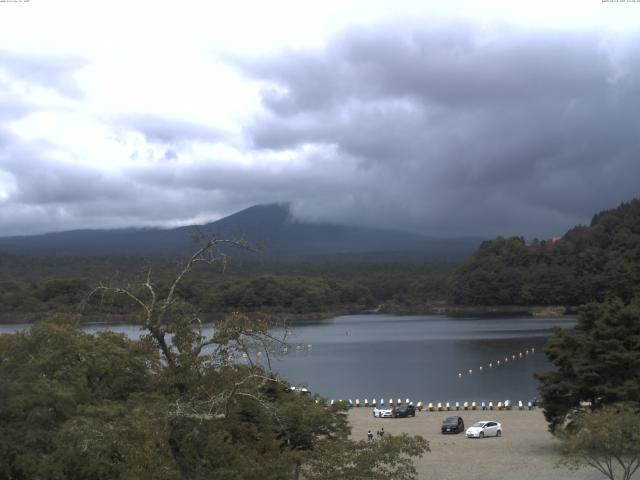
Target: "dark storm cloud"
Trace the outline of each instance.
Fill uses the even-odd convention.
[[[86,61],[77,58],[28,54],[19,54],[0,50],[0,71],[5,71],[14,80],[41,87],[52,89],[67,97],[76,98],[82,97],[82,93],[74,77],[74,73],[86,64]]]
[[[353,168],[337,169],[336,176],[350,176],[354,188],[299,199],[295,204],[299,213],[310,217],[411,228],[434,234],[481,234],[514,233],[543,236],[563,232],[575,223],[588,221],[592,213],[638,195],[640,124],[635,121],[640,101],[640,36],[614,37],[596,32],[484,30],[465,25],[452,25],[445,28],[385,28],[347,32],[321,50],[291,52],[278,57],[237,63],[244,72],[263,82],[262,102],[268,111],[246,128],[255,148],[270,150],[298,149],[306,144],[338,151]],[[314,168],[323,168],[320,158]]]
[[[33,104],[4,95],[0,82],[0,231],[0,235],[84,228],[102,228],[204,222],[260,202],[291,201],[298,217],[316,220],[409,229],[433,235],[475,235],[520,234],[543,237],[562,233],[575,224],[588,221],[593,213],[640,194],[640,124],[636,119],[640,101],[640,36],[592,32],[492,29],[458,24],[445,27],[383,25],[373,29],[346,31],[322,49],[290,52],[271,58],[234,60],[236,66],[248,77],[261,83],[263,110],[242,128],[246,146],[222,130],[168,116],[141,114],[118,117],[105,126],[136,160],[118,169],[98,165],[93,159],[79,159],[61,146],[18,137],[8,125],[35,110]],[[72,94],[77,62],[19,57],[0,53],[0,68],[9,73],[3,77]],[[123,132],[139,132],[147,141],[129,145]],[[229,153],[228,158],[203,158],[204,151]],[[191,148],[194,143],[216,144],[216,148]]]
[[[134,115],[119,119],[119,123],[123,126],[142,133],[148,141],[152,142],[167,143],[179,143],[189,141],[203,141],[212,142],[223,139],[223,135],[218,129],[205,125],[177,119],[167,118],[151,115]]]
[[[84,166],[59,160],[46,153],[52,150],[51,145],[26,143],[4,133],[0,135],[4,148],[0,148],[0,235],[29,234],[83,228],[112,228],[136,226],[155,226],[170,225],[177,221],[198,221],[199,217],[212,218],[211,205],[217,205],[220,196],[191,189],[187,184],[174,189],[166,185],[156,185],[130,178],[128,170],[110,172],[94,166]]]
[[[5,207],[21,206],[26,207],[43,208],[49,205],[58,206],[97,202],[106,200],[133,201],[136,194],[123,187],[122,178],[118,175],[105,173],[102,170],[57,159],[49,153],[56,151],[55,145],[42,141],[33,141],[27,142],[6,130],[0,130],[0,173],[10,179],[11,193],[10,199],[5,201]]]
[[[60,159],[54,154],[60,150],[54,145],[40,141],[25,141],[7,130],[0,128],[0,236],[13,235],[86,228],[112,228],[138,226],[176,226],[180,224],[204,223],[257,203],[282,200],[274,190],[287,184],[285,179],[274,174],[261,176],[258,172],[249,173],[229,167],[216,166],[216,162],[182,166],[178,163],[162,161],[115,170],[104,169],[99,166]],[[313,179],[307,175],[307,183]]]

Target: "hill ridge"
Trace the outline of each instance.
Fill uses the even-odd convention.
[[[193,250],[192,233],[199,232],[206,236],[243,238],[261,246],[262,253],[259,258],[268,258],[272,260],[329,259],[349,260],[350,256],[358,260],[387,260],[391,259],[456,261],[470,255],[480,243],[481,239],[473,237],[449,238],[430,237],[408,232],[325,223],[311,223],[293,217],[289,202],[255,205],[213,222],[202,225],[183,226],[170,229],[151,228],[95,229],[83,229],[28,236],[0,237],[0,251],[23,254],[88,255],[183,255]]]

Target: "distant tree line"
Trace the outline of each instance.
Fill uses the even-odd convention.
[[[385,311],[409,313],[429,312],[435,303],[467,306],[536,305],[558,305],[577,306],[615,296],[626,302],[640,292],[640,200],[633,200],[616,208],[595,215],[590,225],[575,227],[558,240],[534,240],[528,244],[522,237],[503,238],[487,241],[462,265],[419,263],[338,263],[324,262],[292,263],[234,263],[224,276],[204,269],[195,269],[193,277],[181,286],[183,296],[194,302],[201,311],[223,313],[238,309],[249,312],[288,313],[293,314],[353,312],[383,304]],[[40,257],[0,254],[0,318],[9,322],[12,313],[33,314],[70,311],[78,307],[99,278],[105,282],[135,282],[152,270],[160,288],[166,285],[175,271],[175,260],[168,258],[120,257]],[[94,302],[85,311],[90,314],[112,313],[125,314],[134,310],[134,305],[125,301],[105,304]]]
[[[317,264],[265,265],[239,264],[223,275],[203,269],[195,269],[192,277],[180,284],[180,295],[204,313],[221,314],[236,311],[276,314],[346,313],[375,308],[380,305],[419,307],[427,303],[446,300],[451,265],[415,264],[382,264]],[[84,275],[93,261],[98,272],[106,270],[110,264],[103,259],[68,258],[57,271],[55,261],[37,258],[6,256],[0,259],[4,264],[4,275],[0,275],[0,318],[5,321],[12,321],[12,314],[29,315],[36,317],[57,312],[76,313],[81,311],[87,315],[129,315],[137,309],[135,303],[125,298],[108,298],[94,297],[90,302],[86,301],[89,293],[96,285],[96,279]],[[117,282],[125,284],[138,282],[152,269],[160,291],[166,290],[174,270],[169,262],[139,258],[132,259],[130,264],[115,258],[111,262],[120,266],[117,275],[101,274],[103,285]],[[45,276],[40,268],[44,261],[48,265]],[[31,267],[33,275],[27,274]]]

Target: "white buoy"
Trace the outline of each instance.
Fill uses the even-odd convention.
[[[262,354],[261,350],[260,352],[259,350],[257,353],[257,356],[261,356]]]
[[[500,366],[500,360],[497,361],[497,366]]]
[[[535,352],[535,348],[532,347],[531,350],[532,354],[533,353]]]
[[[521,351],[519,354],[519,358],[522,358],[523,355]]]
[[[516,358],[516,356],[514,355],[512,355],[512,360],[515,360]]]
[[[492,368],[493,366],[493,364],[491,363],[489,363],[489,368]]]
[[[462,373],[458,373],[458,378],[462,378]]]
[[[308,344],[307,347],[307,349],[311,349],[312,348],[312,344]]]
[[[482,373],[483,369],[483,366],[480,366],[479,368],[479,372],[480,370]]]
[[[473,370],[471,369],[470,368],[468,372],[470,376],[471,375],[473,374]]]

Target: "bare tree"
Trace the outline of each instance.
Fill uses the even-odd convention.
[[[206,239],[197,231],[201,245],[183,264],[162,295],[152,281],[152,272],[149,268],[145,280],[138,284],[124,287],[100,284],[90,292],[89,299],[101,294],[127,297],[139,306],[141,328],[147,332],[147,336],[157,347],[167,368],[174,371],[174,387],[183,395],[191,387],[187,380],[190,372],[203,366],[220,368],[244,361],[250,368],[245,376],[221,388],[205,391],[201,388],[199,394],[185,396],[176,400],[176,408],[172,415],[198,417],[203,419],[222,418],[227,417],[234,396],[248,396],[261,403],[258,393],[267,382],[277,382],[276,376],[263,374],[262,363],[257,361],[256,356],[264,354],[267,372],[271,372],[270,354],[285,345],[287,330],[285,325],[279,338],[270,333],[270,323],[261,319],[251,319],[236,311],[222,319],[212,323],[212,333],[208,336],[203,329],[205,323],[193,306],[181,300],[178,294],[178,287],[197,264],[218,265],[224,272],[229,258],[218,247],[229,246],[241,249],[251,249],[246,240]]]

